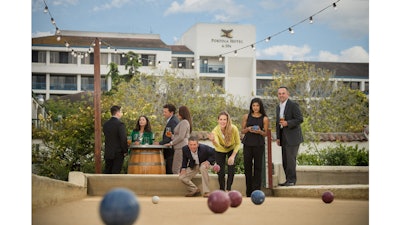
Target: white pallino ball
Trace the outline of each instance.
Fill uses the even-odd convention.
[[[154,204],[158,204],[159,200],[160,200],[159,196],[153,196],[152,199],[152,203]]]

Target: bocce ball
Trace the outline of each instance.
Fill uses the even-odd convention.
[[[222,213],[226,211],[230,206],[230,203],[231,205],[230,199],[227,193],[221,190],[216,190],[212,192],[211,192],[208,198],[207,203],[210,210],[215,213]]]
[[[328,203],[328,204],[332,202],[334,199],[334,194],[330,191],[325,191],[322,195],[322,199],[324,203]]]
[[[265,193],[260,190],[254,190],[251,194],[251,200],[254,204],[259,205],[263,203],[265,199]]]
[[[128,189],[124,188],[115,188],[110,191],[106,193],[101,201],[100,206],[100,212],[101,218],[106,225],[131,225],[137,220],[140,210],[140,206],[135,193]]]
[[[238,207],[242,202],[242,195],[239,191],[235,190],[232,190],[228,192],[228,197],[229,195],[231,203],[230,206],[233,207]]]
[[[220,166],[217,164],[216,163],[213,167],[213,169],[214,173],[218,173],[220,170]]]

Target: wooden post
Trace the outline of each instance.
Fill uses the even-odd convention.
[[[269,128],[267,131],[267,142],[268,148],[267,152],[268,156],[267,160],[268,168],[268,176],[267,174],[268,180],[268,188],[273,189],[272,178],[273,173],[272,175],[273,170],[272,165],[272,136],[271,131]]]
[[[100,48],[99,39],[97,38],[95,39],[94,54],[94,120],[95,146],[94,152],[95,162],[95,172],[98,174],[102,173],[101,168],[102,168],[101,163],[101,109],[100,105],[101,99],[101,88],[100,65]]]

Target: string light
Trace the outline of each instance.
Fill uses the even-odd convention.
[[[273,37],[277,36],[284,32],[288,30],[291,34],[294,34],[294,27],[308,20],[311,25],[313,22],[313,17],[321,13],[331,7],[333,7],[336,11],[337,7],[337,3],[341,0],[336,0],[335,2],[328,6],[324,8],[303,20],[293,25],[288,28],[269,36],[268,37],[247,46],[242,47],[238,49],[221,54],[218,57],[220,62],[221,61],[222,61],[224,55],[225,55],[229,54],[233,52],[236,57],[237,55],[239,50],[246,49],[244,48],[251,47],[254,51],[255,49],[255,45],[261,42],[269,42],[272,38]],[[56,31],[55,33],[57,37],[56,37],[58,42],[59,40],[60,42],[62,34],[60,29],[58,28],[54,19],[45,0],[43,0],[44,4],[45,4],[44,13],[48,13],[51,19],[50,18],[51,23],[55,26]],[[78,53],[78,55],[82,58],[83,56],[87,57],[91,52],[91,48],[90,46],[95,46],[94,40],[89,46],[89,49],[85,54]],[[141,63],[142,59],[148,61],[149,65],[153,65],[151,59],[143,58],[137,58],[139,63]],[[112,45],[109,44],[103,40],[103,41],[99,40],[99,45],[102,45],[102,43],[106,44],[108,49],[110,49]],[[64,42],[66,47],[68,48],[70,47],[70,43],[69,43],[65,40]],[[115,47],[114,53],[118,54],[118,51]],[[71,51],[75,54],[77,54],[72,48]],[[122,57],[125,57],[125,53],[122,53]],[[168,65],[172,66],[170,60]],[[159,61],[159,65],[160,63],[162,61]]]
[[[291,26],[287,29],[285,29],[272,35],[268,36],[268,37],[249,45],[242,47],[241,48],[220,54],[220,56],[227,55],[231,53],[233,53],[236,55],[238,51],[249,47],[253,48],[255,45],[261,42],[269,42],[272,38],[273,37],[280,35],[280,34],[289,31],[292,35],[294,32],[294,27],[306,21],[309,21],[310,25],[311,23],[312,25],[314,16],[315,16],[321,13],[331,7],[333,7],[336,11],[337,7],[337,3],[341,0],[336,0],[334,3],[327,6],[319,11],[308,17]]]

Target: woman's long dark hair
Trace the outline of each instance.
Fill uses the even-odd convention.
[[[253,113],[254,113],[253,109],[252,108],[253,103],[258,103],[260,106],[260,112],[262,115],[263,116],[267,116],[266,112],[265,111],[263,103],[261,99],[257,97],[258,98],[254,98],[251,100],[250,107],[250,111],[248,112]]]
[[[137,131],[141,130],[140,129],[140,125],[139,123],[141,117],[142,119],[142,117],[146,119],[147,122],[144,128],[144,132],[152,132],[152,131],[149,119],[144,115],[140,115],[142,116],[139,116],[138,121],[137,119],[136,125],[134,130]]]
[[[192,120],[189,109],[187,106],[181,106],[178,110],[178,114],[181,116],[182,120],[185,119],[189,122],[190,126],[190,134],[192,131]]]

